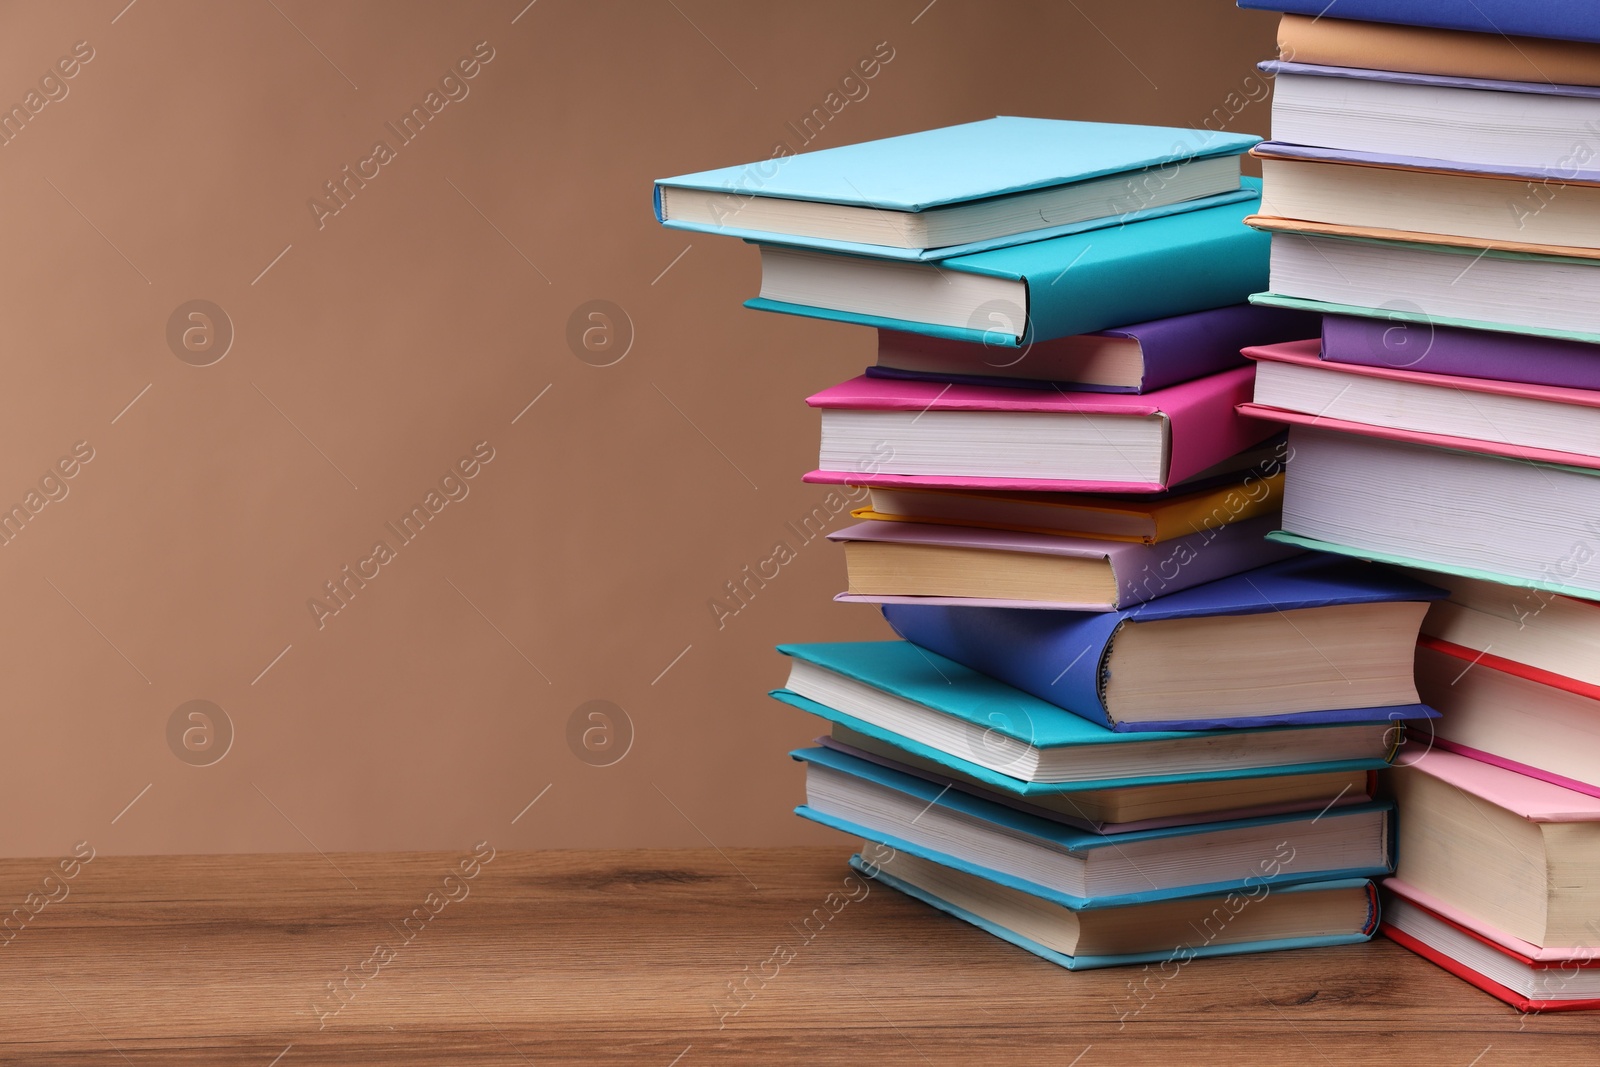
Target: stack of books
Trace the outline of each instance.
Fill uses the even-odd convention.
[[[1267,540],[1280,523],[1284,446],[1277,424],[1239,414],[1257,373],[1240,349],[1314,337],[1317,316],[1247,304],[1267,280],[1269,238],[1242,223],[1260,212],[1258,181],[1240,177],[1239,157],[1259,139],[1189,130],[1003,118],[658,182],[657,215],[668,226],[740,236],[761,250],[759,309],[853,323],[878,331],[878,365],[809,399],[821,413],[820,467],[806,481],[871,488],[857,524],[829,535],[844,545],[849,583],[839,600],[877,604],[902,640],[782,646],[791,673],[777,700],[824,720],[829,732],[792,756],[806,766],[806,817],[866,840],[857,870],[1065,967],[1184,965],[1195,957],[1367,941],[1377,926],[1376,879],[1394,869],[1393,804],[1376,796],[1376,783],[1406,725],[1435,716],[1417,695],[1412,664],[1420,623],[1444,590],[1382,567]]]
[[[1443,716],[1412,733],[1392,782],[1400,823],[1399,867],[1386,886],[1385,930],[1395,940],[1523,1011],[1586,1008],[1600,1001],[1600,869],[1600,423],[1600,15],[1579,5],[1498,0],[1342,0],[1329,12],[1323,0],[1241,0],[1242,6],[1287,10],[1280,29],[1281,60],[1262,65],[1276,80],[1272,140],[1257,147],[1265,182],[1261,211],[1249,223],[1272,236],[1271,283],[1257,304],[1323,313],[1322,339],[1247,349],[1257,366],[1253,400],[1242,411],[1292,424],[1281,543],[1416,568],[1417,577],[1450,591],[1426,616],[1416,658],[1418,690]]]

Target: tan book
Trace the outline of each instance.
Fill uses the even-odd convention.
[[[1447,76],[1590,86],[1600,86],[1600,45],[1529,37],[1517,37],[1285,14],[1277,31],[1281,59],[1300,63],[1396,71]]]

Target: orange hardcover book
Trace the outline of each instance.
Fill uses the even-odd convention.
[[[1279,24],[1278,43],[1282,60],[1308,64],[1376,69],[1449,76],[1561,84],[1600,86],[1600,45],[1530,37],[1510,37],[1481,33],[1285,14]]]

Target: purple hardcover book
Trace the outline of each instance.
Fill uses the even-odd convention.
[[[1154,544],[1098,540],[1092,538],[928,524],[869,520],[829,534],[828,539],[841,542],[863,541],[1104,561],[1116,587],[1112,596],[1091,602],[1064,602],[995,597],[842,593],[834,599],[845,602],[1003,607],[1090,612],[1105,612],[1130,607],[1163,595],[1248,571],[1296,554],[1264,538],[1281,524],[1281,516],[1273,514],[1235,523],[1203,529],[1179,538]]]
[[[1322,675],[1341,653],[1326,644],[1321,651],[1306,648],[1303,668],[1295,664],[1263,664],[1255,647],[1236,646],[1222,655],[1243,657],[1251,677],[1241,676],[1217,698],[1175,701],[1161,720],[1122,716],[1106,703],[1109,682],[1120,668],[1113,647],[1127,626],[1162,620],[1203,617],[1221,624],[1227,616],[1286,613],[1341,604],[1432,601],[1448,596],[1444,591],[1382,567],[1311,553],[1157,598],[1128,609],[1101,613],[1010,610],[981,607],[884,604],[881,611],[893,629],[905,640],[1118,732],[1434,718],[1439,713],[1414,702],[1415,689],[1404,685],[1407,703],[1393,706],[1304,710],[1310,696],[1278,700],[1246,715],[1239,711],[1253,695],[1250,685],[1265,685],[1285,671]],[[1411,637],[1399,642],[1408,663]],[[1405,612],[1420,624],[1421,612]]]
[[[1287,74],[1300,74],[1414,85],[1484,90],[1554,96],[1564,96],[1600,99],[1600,86],[1563,85],[1549,82],[1524,82],[1362,68],[1299,63],[1285,60],[1269,60],[1258,63],[1258,69],[1270,75]]]
[[[1025,388],[1138,394],[1175,385],[1244,364],[1240,348],[1317,336],[1317,315],[1303,311],[1239,304],[1036,343],[1027,348],[1000,348],[979,343],[879,330],[879,364],[866,370],[869,377]]]
[[[1330,315],[1323,318],[1321,357],[1327,361],[1564,388],[1600,390],[1600,345],[1507,333],[1352,316]]]

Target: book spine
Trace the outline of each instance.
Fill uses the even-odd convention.
[[[1119,545],[1108,552],[1117,586],[1117,608],[1129,607],[1167,594],[1231,576],[1298,554],[1298,549],[1265,540],[1265,535],[1278,527],[1281,517],[1275,513],[1206,526],[1196,523],[1186,536],[1149,545]]]
[[[1217,227],[1214,212],[1240,212],[1237,204],[1171,217],[1145,224],[1161,228],[1162,241],[1151,240],[1137,250],[1103,258],[1094,256],[1093,233],[1084,235],[1085,247],[1079,258],[1066,266],[1030,272],[1026,277],[1029,333],[1020,344],[1234,305],[1267,288],[1270,236],[1244,226]],[[945,266],[961,270],[962,259],[948,260]]]
[[[952,607],[929,605],[883,605],[882,612],[893,629],[906,640],[1008,684],[1074,714],[1108,728],[1114,726],[1101,699],[1101,664],[1111,635],[1126,613],[1089,614],[1004,608]],[[1019,705],[991,708],[994,716],[1026,715]],[[1028,728],[1026,723],[1011,723],[1012,730]]]
[[[1252,365],[1227,371],[1176,388],[1185,394],[1181,399],[1173,396],[1163,411],[1168,423],[1166,484],[1170,485],[1184,481],[1275,436],[1279,428],[1272,422],[1240,413],[1240,406],[1251,402],[1256,368]]]
[[[1241,304],[1127,327],[1123,332],[1139,341],[1143,356],[1145,376],[1140,391],[1149,392],[1239,366],[1245,362],[1240,350],[1246,347],[1317,337],[1320,324],[1319,316],[1306,312]]]

